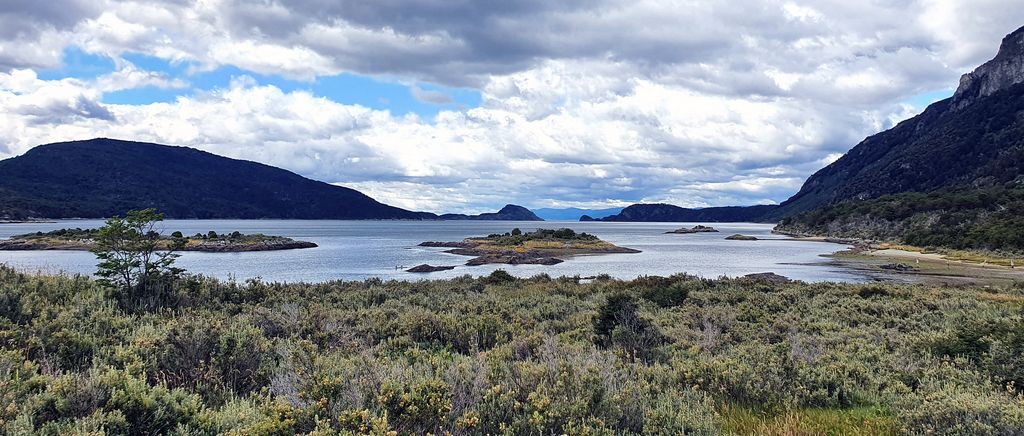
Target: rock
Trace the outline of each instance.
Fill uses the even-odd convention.
[[[417,273],[424,273],[435,272],[440,271],[451,270],[455,268],[455,266],[434,266],[426,264],[422,264],[406,270],[406,272]]]
[[[727,240],[753,241],[754,241],[758,240],[758,238],[751,236],[739,234],[735,234],[724,238]]]
[[[488,254],[482,255],[470,260],[465,264],[468,266],[477,266],[491,264],[528,265],[526,264],[547,265],[545,266],[555,265],[563,262],[563,260],[552,257],[540,257],[513,253],[511,254]]]
[[[885,270],[899,271],[903,272],[904,271],[915,271],[916,269],[915,267],[902,263],[891,263],[889,264],[882,265],[878,267]]]
[[[1003,38],[998,54],[992,59],[971,72],[963,75],[953,98],[953,110],[961,109],[976,100],[1012,86],[1019,83],[1024,83],[1024,26]]]
[[[582,215],[579,219],[580,222],[588,222],[597,221],[592,217],[591,216],[584,214],[586,215]]]
[[[792,280],[784,276],[776,274],[772,272],[767,272],[763,273],[756,273],[743,276],[742,279],[753,282],[777,284],[782,284],[791,282]]]
[[[429,241],[418,244],[418,246],[424,247],[447,248],[470,248],[474,245],[464,242],[448,242]]]
[[[697,233],[714,232],[718,232],[718,230],[712,227],[700,225],[697,225],[689,229],[685,228],[681,228],[664,233],[668,234],[686,234]]]

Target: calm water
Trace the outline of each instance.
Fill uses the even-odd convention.
[[[382,221],[218,220],[169,220],[160,224],[163,232],[181,231],[186,234],[205,233],[211,229],[221,233],[235,231],[285,236],[317,243],[319,248],[284,251],[240,253],[183,253],[177,264],[193,273],[242,280],[257,277],[270,281],[295,282],[299,281],[358,280],[374,277],[414,280],[452,277],[466,274],[483,275],[500,268],[518,276],[526,277],[544,272],[553,276],[570,275],[591,276],[603,273],[626,279],[644,275],[666,275],[686,273],[707,277],[732,276],[771,271],[798,280],[860,282],[867,278],[852,271],[825,264],[821,256],[846,248],[836,244],[788,240],[770,233],[772,225],[740,223],[713,223],[722,232],[681,235],[667,234],[662,232],[696,223],[624,223],[448,221],[444,222]],[[556,266],[520,265],[461,266],[470,258],[444,253],[442,249],[417,247],[422,241],[455,241],[467,237],[510,231],[514,226],[524,229],[568,227],[580,232],[588,232],[614,244],[642,250],[639,254],[616,254],[574,257]],[[92,253],[63,251],[0,251],[0,262],[26,271],[94,273],[96,261]],[[71,227],[89,228],[103,225],[99,220],[75,220],[54,223],[0,224],[0,239],[13,235]],[[425,263],[435,265],[461,265],[453,270],[426,274],[406,273],[395,266],[406,268]],[[723,238],[736,232],[774,240],[748,241],[728,241]]]

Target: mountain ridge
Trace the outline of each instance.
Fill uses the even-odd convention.
[[[737,222],[756,221],[775,208],[776,205],[734,206],[699,208],[685,208],[664,203],[646,204],[641,203],[628,206],[618,214],[602,218],[594,218],[589,216],[581,217],[581,221],[634,222]]]
[[[442,220],[473,220],[496,221],[545,221],[525,207],[512,204],[507,204],[497,212],[487,213],[483,213],[475,215],[457,214],[441,214],[438,218]]]
[[[410,211],[381,203],[355,190],[309,179],[289,171],[256,162],[228,158],[192,148],[106,138],[41,144],[22,155],[0,161],[0,218],[102,218],[123,214],[129,210],[153,207],[173,218],[207,218],[358,219],[436,219],[436,214]]]
[[[543,208],[531,209],[535,214],[545,220],[564,221],[576,221],[585,215],[597,218],[601,218],[620,213],[624,207],[615,207],[611,208],[595,209],[573,208]]]

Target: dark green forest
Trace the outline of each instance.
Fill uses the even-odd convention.
[[[834,206],[821,208],[783,220],[777,229],[786,232],[886,241],[895,241],[915,246],[990,251],[1010,254],[1024,252],[1024,189],[1018,183],[1010,183],[1003,186],[980,189],[946,189],[925,193],[913,192],[888,195],[875,199],[842,203]]]
[[[87,140],[41,145],[20,156],[0,161],[0,219],[53,218],[104,218],[143,208],[155,208],[173,218],[219,218],[360,219],[437,219],[435,214],[408,211],[380,203],[355,190],[305,178],[289,171],[250,161],[231,159],[191,148],[100,138]]]

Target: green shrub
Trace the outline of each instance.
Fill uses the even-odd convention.
[[[152,375],[154,380],[165,383],[172,387],[184,387],[193,389],[203,394],[204,398],[217,402],[222,401],[229,393],[243,395],[259,389],[267,385],[276,360],[270,341],[264,337],[261,330],[241,320],[227,323],[200,318],[185,318],[169,324],[166,335],[155,348],[156,368]]]
[[[497,269],[487,276],[484,281],[489,284],[503,284],[510,283],[516,281],[516,278],[506,271],[502,269]]]
[[[582,282],[576,277],[497,280],[505,286],[470,277],[413,283],[372,279],[359,282],[299,283],[228,282],[187,276],[174,285],[180,304],[149,311],[125,311],[110,290],[85,277],[25,275],[0,265],[0,434],[419,434],[715,434],[732,432],[802,434],[890,434],[894,428],[907,433],[1013,434],[1021,425],[1022,324],[1019,289],[873,284],[869,286],[821,283],[756,284],[738,280],[704,280],[685,276]]]
[[[620,346],[628,355],[646,360],[651,359],[655,355],[657,347],[666,340],[653,324],[639,315],[636,299],[631,294],[616,294],[609,297],[593,320],[594,330],[598,344],[605,347]]]

